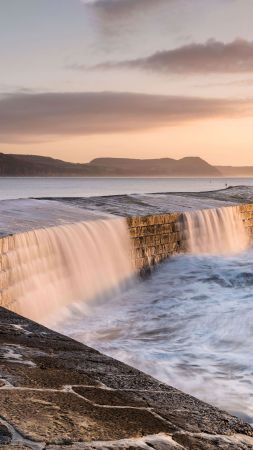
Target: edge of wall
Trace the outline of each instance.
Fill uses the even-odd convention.
[[[0,427],[0,447],[20,449],[55,450],[65,449],[72,450],[120,450],[180,450],[197,449],[244,450],[253,448],[253,429],[241,420],[158,381],[146,374],[67,337],[59,334],[7,310],[0,307],[0,355],[1,359],[0,380],[0,402],[1,406]]]

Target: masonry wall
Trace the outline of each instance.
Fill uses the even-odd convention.
[[[182,231],[183,225],[183,213],[169,213],[166,214],[131,217],[127,218],[129,230],[133,245],[132,257],[136,266],[139,271],[143,271],[173,255],[186,251],[186,242],[184,239]],[[7,289],[10,282],[10,274],[8,266],[7,252],[14,248],[15,244],[15,236],[5,236],[0,239],[0,304],[12,310],[12,304],[13,300],[10,296]],[[243,204],[238,207],[245,225],[252,239],[253,239],[253,204]]]
[[[240,205],[239,207],[240,213],[242,217],[244,224],[251,238],[253,239],[253,204],[246,204],[244,205]]]
[[[128,224],[133,245],[132,257],[139,271],[144,271],[153,265],[160,262],[173,255],[186,251],[186,242],[182,233],[183,227],[183,213],[170,213],[170,214],[130,217],[128,219]],[[238,205],[244,224],[253,240],[253,204]]]
[[[132,257],[138,271],[145,271],[152,266],[173,255],[184,251],[185,247],[185,243],[182,238],[182,234],[180,231],[180,225],[183,219],[183,215],[179,213],[173,213],[169,214],[155,215],[146,216],[130,217],[127,219],[131,238],[133,244]],[[11,281],[8,263],[7,253],[15,247],[15,235],[13,236],[7,236],[0,238],[0,305],[12,310],[12,306],[13,300],[10,296],[10,291],[7,291]]]
[[[132,257],[138,270],[144,270],[151,266],[160,262],[168,257],[183,251],[185,247],[185,243],[182,239],[182,233],[180,232],[183,215],[179,213],[171,213],[171,214],[131,217],[127,218],[131,238],[133,246]]]

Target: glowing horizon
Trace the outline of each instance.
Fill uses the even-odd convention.
[[[73,162],[87,162],[98,157],[162,158],[169,157],[177,159],[187,156],[199,156],[214,165],[253,166],[253,139],[252,135],[253,111],[253,31],[251,23],[253,4],[251,0],[244,0],[240,3],[215,0],[211,12],[209,1],[193,0],[190,5],[182,0],[97,0],[91,2],[82,0],[46,0],[36,3],[32,0],[12,0],[1,5],[0,23],[2,38],[0,42],[2,61],[0,80],[0,152],[49,156]]]

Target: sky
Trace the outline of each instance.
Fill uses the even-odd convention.
[[[75,162],[87,162],[99,156],[147,158],[199,156],[216,165],[253,165],[253,0],[0,0],[0,152],[43,155]]]

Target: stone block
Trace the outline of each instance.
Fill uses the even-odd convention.
[[[180,213],[169,213],[171,214],[166,214],[165,217],[165,223],[173,223],[177,222],[180,218],[182,214]]]

